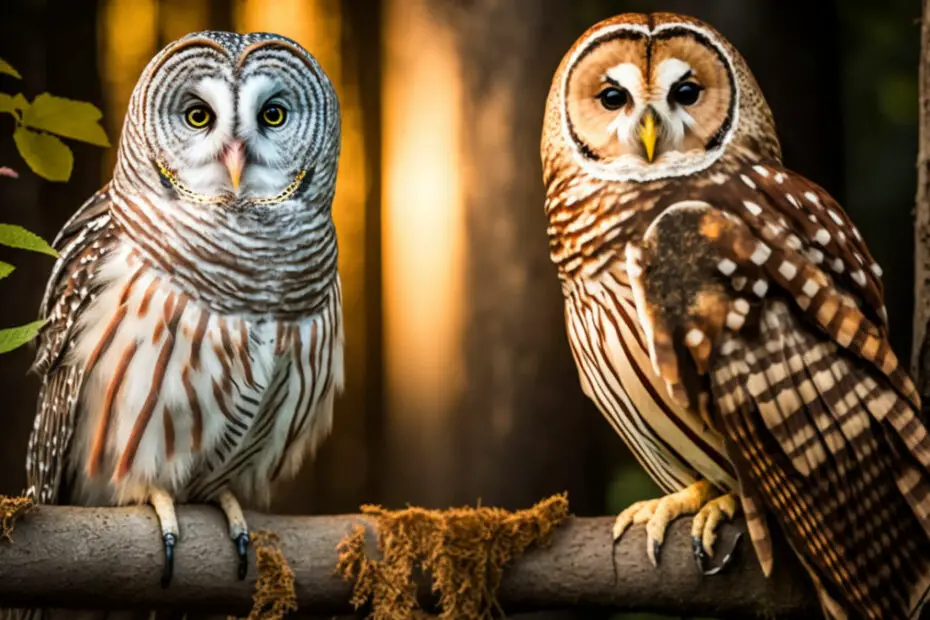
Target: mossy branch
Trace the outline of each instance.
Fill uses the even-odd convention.
[[[247,616],[252,608],[257,576],[255,557],[246,581],[236,579],[237,558],[220,510],[203,506],[184,506],[179,509],[181,536],[176,552],[175,579],[166,591],[159,586],[163,557],[158,527],[153,511],[146,507],[107,509],[41,506],[16,523],[13,542],[0,542],[0,602],[5,606],[53,605],[59,607],[146,609],[158,607]],[[658,612],[675,615],[729,617],[816,617],[815,600],[790,554],[778,555],[772,579],[764,579],[745,536],[734,564],[719,576],[701,577],[691,555],[688,518],[676,521],[669,530],[658,570],[646,560],[644,528],[634,528],[613,548],[609,542],[613,518],[598,518],[569,518],[555,530],[549,547],[531,547],[504,568],[496,597],[505,612],[576,607]],[[337,545],[360,525],[365,527],[367,544],[376,558],[377,516],[354,515],[311,517],[278,516],[248,513],[247,518],[253,529],[273,531],[291,572],[299,613],[336,614],[350,611],[353,585],[337,572]],[[436,610],[438,601],[425,577],[417,573],[417,601],[423,609]],[[723,545],[739,528],[727,524],[720,535]],[[274,579],[271,590],[286,582]]]

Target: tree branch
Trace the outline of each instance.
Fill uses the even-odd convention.
[[[243,615],[249,611],[256,574],[253,557],[248,580],[236,580],[236,557],[220,511],[204,506],[180,507],[180,533],[173,584],[164,591],[158,583],[164,561],[159,530],[153,511],[146,507],[110,509],[43,506],[16,524],[12,543],[0,542],[0,600],[4,606],[47,606],[97,608],[170,608]],[[766,581],[758,567],[747,536],[742,537],[733,565],[720,575],[702,578],[691,557],[688,518],[675,522],[669,531],[657,570],[645,558],[645,531],[639,526],[627,533],[612,551],[610,543],[611,518],[575,518],[562,525],[549,549],[531,549],[506,571],[498,597],[507,611],[577,607],[596,607],[681,614],[744,617],[758,614],[797,618],[817,616],[814,599],[795,562],[785,554],[777,558],[773,577]],[[273,516],[254,513],[246,515],[252,528],[275,531],[294,574],[301,613],[339,613],[347,611],[351,585],[334,573],[337,543],[359,523],[371,524],[358,515],[314,517]],[[727,524],[721,532],[720,548],[727,548],[741,529]],[[421,599],[427,609],[434,603],[424,582]]]

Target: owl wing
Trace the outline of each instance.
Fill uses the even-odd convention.
[[[46,322],[39,334],[37,355],[32,368],[42,376],[36,416],[27,449],[27,493],[40,503],[54,503],[58,501],[64,462],[74,425],[75,411],[82,382],[82,368],[63,363],[79,328],[78,318],[99,291],[95,276],[104,256],[111,250],[116,241],[116,230],[109,213],[110,199],[106,186],[85,203],[66,224],[52,244],[60,254],[50,276],[40,308],[40,315]]]
[[[726,439],[738,475],[750,533],[765,573],[772,569],[771,543],[763,514],[773,515],[812,576],[829,617],[843,617],[843,605],[883,617],[897,617],[914,606],[927,585],[930,526],[930,440],[916,414],[920,405],[913,385],[887,343],[880,279],[860,237],[833,201],[824,192],[786,170],[760,166],[741,175],[740,183],[712,184],[691,190],[687,200],[672,195],[639,243],[626,246],[626,268],[652,364],[675,399],[701,413]],[[907,567],[892,574],[887,566]]]

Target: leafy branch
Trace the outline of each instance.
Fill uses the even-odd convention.
[[[12,95],[0,91],[0,113],[11,114],[15,121],[13,139],[19,153],[28,166],[38,175],[50,181],[63,182],[69,180],[73,167],[73,152],[60,138],[76,140],[104,147],[110,146],[106,133],[99,122],[102,117],[100,110],[92,104],[43,93],[36,96],[31,102],[21,93]],[[0,223],[0,245],[37,252],[56,257],[58,253],[40,237],[19,226]],[[0,354],[8,352],[29,342],[37,335],[45,321],[39,320],[22,326],[0,330]],[[7,62],[0,58],[0,72],[21,80],[21,75]],[[14,272],[15,266],[0,261],[0,281]],[[7,167],[0,167],[0,177],[18,178],[17,172]]]

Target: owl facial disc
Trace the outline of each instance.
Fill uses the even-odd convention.
[[[736,132],[739,113],[739,86],[730,52],[714,33],[691,22],[664,22],[659,24],[631,23],[610,24],[594,31],[577,44],[564,69],[560,89],[562,130],[574,158],[585,171],[599,179],[617,181],[646,181],[690,174],[707,168],[719,158]]]

